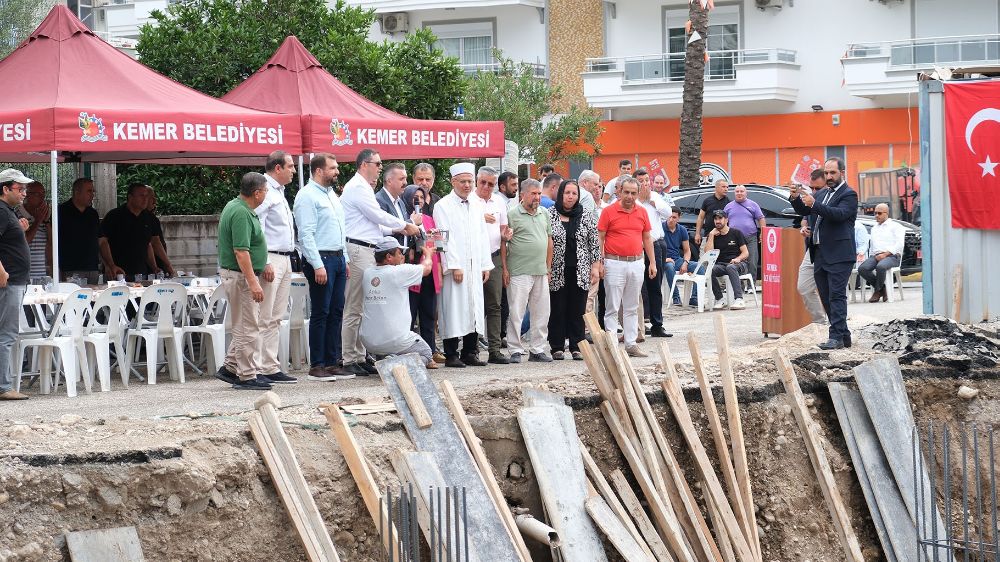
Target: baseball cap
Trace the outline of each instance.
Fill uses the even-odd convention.
[[[382,238],[383,239],[376,244],[376,251],[379,252],[388,251],[402,247],[396,239],[390,236],[387,236]]]
[[[13,168],[8,168],[0,172],[0,183],[13,182],[24,184],[32,183],[34,180],[26,176],[18,170]]]
[[[723,217],[727,218],[728,217],[728,213],[723,209],[718,209],[714,211],[713,212],[713,218],[718,217]]]

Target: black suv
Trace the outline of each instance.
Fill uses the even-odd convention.
[[[748,191],[748,197],[760,206],[768,226],[783,227],[792,227],[797,215],[788,200],[789,192],[786,188],[754,184],[744,184]],[[698,249],[694,244],[695,224],[703,201],[714,194],[714,187],[696,187],[694,188],[675,188],[671,193],[675,206],[680,207],[681,213],[679,223],[687,227],[691,239],[692,259],[697,259]],[[901,263],[902,275],[908,275],[921,271],[922,266],[921,251],[921,231],[919,227],[905,221],[896,221],[904,226],[906,230],[903,256]],[[875,217],[868,215],[859,215],[857,219],[870,231],[876,223]],[[734,186],[730,186],[729,196],[732,201],[735,197]]]

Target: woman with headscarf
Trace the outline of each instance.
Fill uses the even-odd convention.
[[[597,218],[594,212],[583,208],[580,202],[579,186],[575,180],[565,180],[559,186],[555,203],[549,210],[553,241],[553,255],[550,294],[551,309],[548,326],[548,333],[553,359],[563,359],[567,338],[573,359],[583,360],[578,343],[585,338],[583,315],[586,309],[589,288],[600,275],[600,250],[597,227]]]
[[[409,296],[411,317],[422,339],[431,347],[435,363],[444,363],[445,357],[437,351],[436,345],[435,329],[437,306],[437,295],[441,290],[441,272],[440,257],[435,253],[432,259],[433,266],[431,275],[424,276],[420,285],[411,286]],[[410,247],[406,250],[410,263],[419,263],[422,258],[422,248],[428,240],[426,234],[435,228],[430,201],[430,195],[428,191],[416,185],[406,186],[402,196],[408,213],[418,212],[422,214],[422,228],[424,236],[410,238]]]

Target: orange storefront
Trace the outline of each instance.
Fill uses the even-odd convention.
[[[728,171],[735,183],[788,184],[797,164],[823,160],[829,155],[844,155],[847,162],[848,182],[857,183],[858,173],[869,169],[919,165],[918,113],[916,108],[904,108],[705,118],[702,162],[715,164]],[[618,161],[626,158],[643,165],[657,158],[676,186],[678,175],[679,119],[654,120],[601,122],[605,130],[600,139],[602,154],[594,159],[594,168],[605,180],[616,174]],[[834,125],[835,115],[839,117],[839,125]]]

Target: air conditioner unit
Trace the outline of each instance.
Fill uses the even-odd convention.
[[[778,10],[782,9],[783,5],[783,0],[755,0],[756,7],[760,10],[763,11],[769,8],[772,8]]]
[[[404,12],[400,12],[398,13],[387,13],[382,16],[382,29],[383,33],[404,33],[408,31],[408,14]]]

